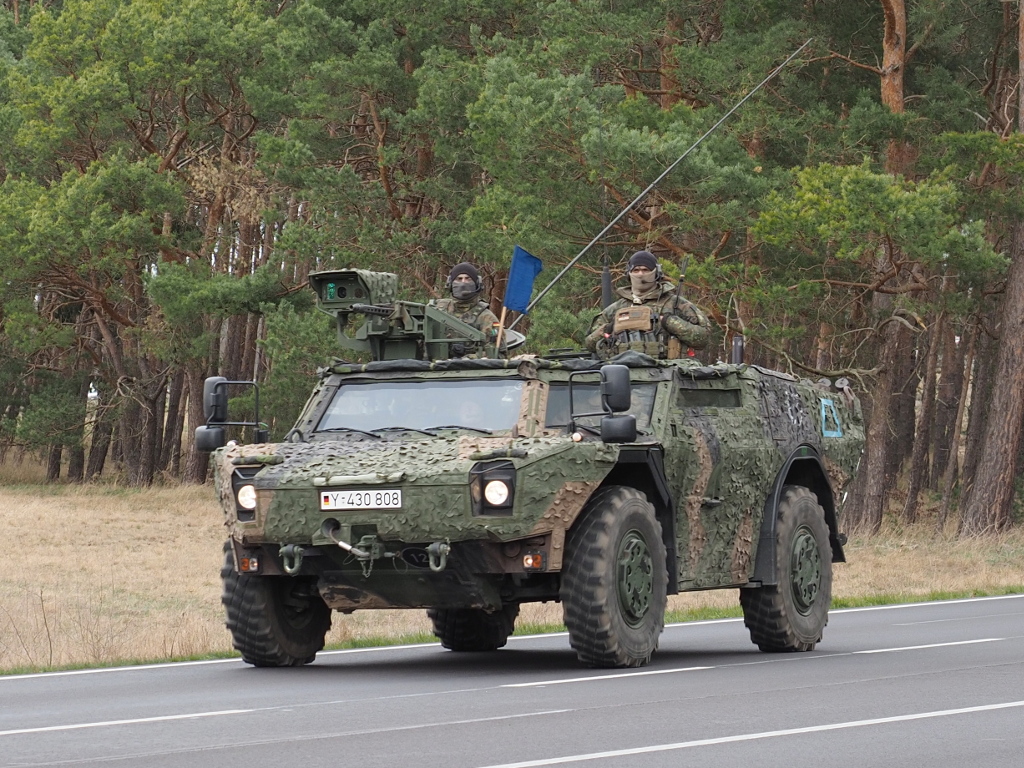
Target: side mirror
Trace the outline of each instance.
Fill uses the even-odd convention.
[[[603,417],[600,422],[601,440],[606,443],[631,443],[636,441],[637,436],[636,417],[631,414],[617,416],[613,415]]]
[[[612,413],[617,413],[629,410],[631,403],[631,385],[629,368],[624,365],[604,365],[600,370],[601,378],[601,396],[603,406]]]
[[[195,442],[196,450],[203,452],[211,452],[225,445],[226,443],[224,427],[214,427],[200,426],[195,431]]]
[[[228,395],[226,386],[227,378],[220,376],[215,376],[205,379],[203,390],[203,402],[204,414],[208,422],[216,423],[228,421]]]

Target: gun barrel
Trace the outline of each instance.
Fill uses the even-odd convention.
[[[371,315],[385,317],[390,316],[394,311],[394,306],[353,303],[350,308],[352,312],[360,313],[366,315]]]

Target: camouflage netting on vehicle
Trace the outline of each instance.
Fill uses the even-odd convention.
[[[610,364],[624,365],[630,368],[679,367],[686,371],[686,375],[696,379],[704,379],[720,377],[743,367],[721,362],[711,366],[689,361],[660,361],[636,351],[627,351],[607,361],[588,358],[575,358],[555,360],[531,356],[525,356],[508,359],[475,359],[463,358],[433,361],[411,360],[388,360],[359,363],[337,360],[321,372],[328,373],[431,372],[489,370],[521,370],[524,364],[533,366],[539,369],[577,371],[598,371],[604,366]]]
[[[253,663],[277,665],[310,657],[323,642],[318,622],[315,634],[291,625],[274,634],[274,623],[297,603],[313,618],[323,606],[342,612],[395,607],[427,608],[447,648],[481,650],[501,647],[521,603],[561,600],[572,644],[584,664],[628,667],[647,663],[661,632],[666,592],[738,587],[751,639],[763,650],[810,650],[820,640],[831,598],[831,564],[845,560],[841,514],[844,494],[859,464],[864,439],[861,406],[845,382],[811,381],[756,366],[685,359],[659,360],[631,351],[609,361],[564,358],[338,361],[326,368],[290,435],[281,444],[223,445],[215,452],[216,479],[237,567],[224,577],[233,639]],[[309,642],[285,658],[264,650],[256,635],[286,636],[293,631]],[[258,616],[254,589],[262,583],[260,598],[280,600]]]

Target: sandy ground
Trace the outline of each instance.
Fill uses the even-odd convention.
[[[135,490],[114,487],[0,486],[0,539],[6,547],[0,562],[0,670],[181,657],[231,651],[230,640],[223,624],[219,575],[225,533],[211,487],[172,487]],[[934,537],[928,528],[850,542],[847,549],[849,563],[835,567],[834,597],[853,598],[882,593],[911,599],[938,590],[954,592],[1024,586],[1024,530],[997,539],[960,541]],[[431,632],[424,611],[370,611],[336,617],[327,643]],[[670,597],[670,609],[736,606],[737,594],[733,589]],[[560,605],[525,605],[519,623],[553,624],[561,621]]]

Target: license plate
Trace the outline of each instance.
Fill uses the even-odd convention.
[[[402,490],[392,490],[374,489],[354,491],[350,490],[320,492],[320,508],[325,511],[344,510],[385,509],[398,509],[402,507]]]

